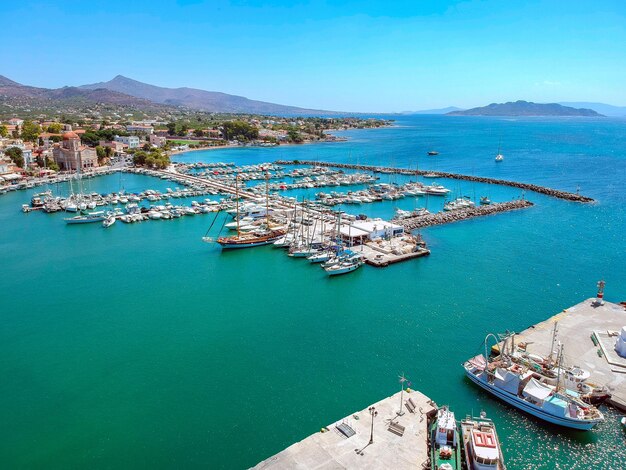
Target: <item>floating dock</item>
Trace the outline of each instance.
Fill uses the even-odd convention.
[[[617,355],[614,348],[618,333],[626,324],[626,309],[623,305],[607,302],[602,305],[598,304],[595,298],[590,298],[546,320],[531,327],[516,335],[516,342],[527,342],[527,352],[546,356],[550,351],[554,323],[558,322],[556,339],[564,345],[564,365],[569,366],[577,366],[589,371],[591,375],[589,381],[609,388],[612,396],[608,403],[622,410],[626,410],[626,359]]]
[[[436,171],[412,170],[404,168],[387,167],[327,162],[295,160],[291,161],[287,160],[278,160],[274,164],[283,165],[304,165],[351,169],[384,173],[422,176],[428,174],[433,177],[437,177],[500,185],[513,187],[543,194],[553,197],[576,202],[594,202],[594,199],[578,194],[554,189],[532,184],[492,178],[467,175]]]
[[[435,415],[437,409],[435,403],[420,392],[404,390],[382,400],[362,410],[330,424],[317,433],[310,436],[256,465],[254,469],[273,469],[277,470],[306,469],[386,468],[393,469],[419,469],[426,465],[429,459],[428,444],[428,426],[429,418]]]

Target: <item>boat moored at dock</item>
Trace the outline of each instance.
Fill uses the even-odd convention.
[[[466,361],[463,366],[469,379],[480,387],[509,404],[525,412],[550,423],[570,428],[582,430],[589,430],[604,420],[602,413],[594,407],[583,402],[579,398],[577,393],[561,387],[559,383],[554,387],[541,381],[542,376],[532,369],[512,361],[508,355],[504,353],[491,360],[485,350],[485,356],[481,354]],[[489,336],[496,337],[490,334],[485,340],[485,349]],[[503,342],[505,351],[508,337]]]
[[[436,419],[432,422],[430,430],[430,454],[431,470],[461,470],[461,450],[462,448],[457,424],[454,413],[446,407],[443,407],[438,410]]]
[[[461,431],[463,443],[463,450],[467,470],[506,470],[499,440],[496,431],[494,423],[482,412],[480,418],[473,418],[469,416],[461,421]]]

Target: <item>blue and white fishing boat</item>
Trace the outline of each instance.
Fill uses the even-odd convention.
[[[487,351],[487,342],[490,336],[497,340],[494,334],[489,334],[485,339],[485,355],[481,354],[470,359],[464,363],[466,374],[470,380],[485,390],[511,405],[527,413],[551,423],[565,427],[583,430],[589,430],[605,419],[602,413],[595,407],[587,404],[578,398],[577,392],[560,387],[558,382],[555,387],[542,381],[542,376],[534,370],[512,361],[505,352],[490,361]],[[507,351],[507,341],[511,336],[504,338],[502,351]]]

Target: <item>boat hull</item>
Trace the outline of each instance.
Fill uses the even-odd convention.
[[[591,430],[595,425],[599,423],[599,420],[589,420],[585,421],[562,417],[552,415],[534,406],[522,399],[516,396],[492,386],[479,378],[470,371],[466,369],[466,375],[473,382],[488,392],[509,404],[525,412],[550,423],[570,428],[582,430]]]

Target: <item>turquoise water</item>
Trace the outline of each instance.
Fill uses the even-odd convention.
[[[626,301],[626,122],[617,120],[485,119],[429,116],[403,119],[396,128],[345,132],[350,142],[274,148],[215,150],[178,155],[179,161],[235,161],[242,164],[280,159],[316,159],[416,167],[514,179],[580,192],[598,199],[596,204],[581,205],[527,193],[535,208],[423,230],[433,255],[384,269],[364,268],[348,276],[328,279],[320,268],[287,257],[269,247],[225,253],[200,241],[214,216],[200,215],[169,221],[113,226],[65,226],[62,214],[20,213],[20,205],[29,201],[29,190],[0,196],[0,291],[2,322],[0,328],[0,460],[5,468],[245,468],[342,417],[398,390],[397,375],[404,371],[415,387],[442,404],[450,404],[459,415],[483,409],[496,421],[509,469],[554,468],[622,468],[626,435],[617,426],[617,412],[607,411],[608,421],[590,433],[568,431],[544,424],[493,400],[464,379],[460,363],[477,351],[487,331],[520,330],[595,294],[595,281],[605,278],[607,300]],[[506,200],[521,194],[511,188],[439,180],[455,191]],[[173,183],[138,175],[124,177],[126,190],[163,189]],[[384,203],[345,207],[350,211],[390,218],[396,204]],[[90,180],[91,191],[118,191],[118,175]],[[493,162],[501,138],[504,163]],[[442,153],[435,158],[424,155],[433,147]],[[403,198],[401,208],[410,208],[416,201]]]

